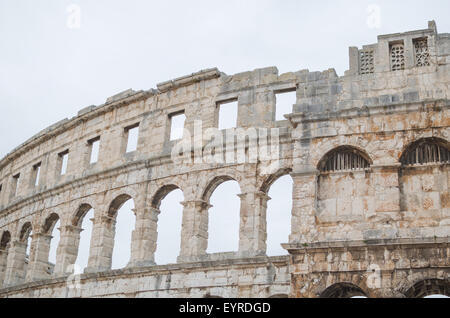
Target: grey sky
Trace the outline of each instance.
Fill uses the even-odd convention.
[[[303,1],[285,0],[281,1],[255,0],[200,1],[76,0],[0,0],[0,133],[2,137],[0,145],[0,158],[41,130],[62,119],[73,116],[84,106],[103,104],[107,97],[129,88],[138,89],[155,88],[157,83],[217,65],[221,71],[230,74],[268,66],[277,66],[281,72],[295,71],[306,68],[317,71],[334,67],[341,76],[348,67],[348,47],[374,43],[377,35],[381,34],[426,28],[428,20],[435,19],[440,32],[450,32],[450,2],[446,0],[414,1]],[[73,2],[81,7],[81,28],[71,30],[66,26],[69,15],[65,10]],[[371,3],[381,7],[381,28],[369,28],[367,24],[368,15],[367,8]]]
[[[14,148],[43,129],[67,117],[72,117],[85,106],[103,104],[107,97],[129,88],[137,90],[155,88],[157,83],[215,66],[223,72],[230,74],[276,65],[281,73],[307,69],[318,72],[334,67],[340,76],[348,67],[348,47],[376,43],[376,35],[426,28],[428,20],[436,20],[439,32],[450,32],[450,4],[449,0],[410,1],[342,0],[317,1],[273,0],[181,1],[95,0],[0,0],[0,158],[4,156]],[[179,243],[179,230],[176,235],[160,233],[162,241],[166,234],[167,249],[159,249],[156,254],[157,260],[174,261]],[[269,202],[269,219],[271,210],[289,211],[289,180],[283,179],[274,191],[278,198],[287,193],[286,199]],[[176,229],[181,228],[181,207],[177,202],[183,198],[179,192],[168,198],[167,205],[163,201],[162,209],[172,210],[176,215]],[[73,3],[81,7],[81,24],[79,29],[67,28],[68,6]],[[369,15],[367,9],[371,3],[381,8],[381,24],[379,28],[371,28],[367,23]],[[279,232],[282,241],[287,241],[288,231],[271,221],[270,237]],[[172,217],[161,214],[160,219],[162,228],[173,227]],[[276,243],[268,248],[274,254],[283,252]],[[88,249],[84,248],[82,264],[87,262]],[[126,226],[123,236],[130,236],[131,228]],[[122,258],[117,267],[126,264],[127,259]],[[84,234],[83,242],[89,242],[89,237]],[[171,251],[172,255],[165,255],[163,251]]]

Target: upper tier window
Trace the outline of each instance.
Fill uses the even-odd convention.
[[[96,137],[98,138],[91,139],[88,143],[90,153],[89,160],[90,164],[93,164],[98,162],[99,157],[100,141],[100,137]]]
[[[350,147],[341,147],[326,155],[325,157],[321,162],[320,167],[320,171],[325,172],[351,171],[362,170],[366,169],[370,167],[369,161],[362,156],[359,151]]]
[[[218,111],[219,115],[218,122],[218,126],[219,130],[224,130],[228,129],[235,128],[237,127],[238,105],[238,101],[236,100],[231,100],[233,101],[222,102],[218,103]]]
[[[368,50],[361,50],[360,53],[360,74],[369,74],[374,73],[374,51],[375,50],[372,49]]]
[[[397,44],[392,44],[390,48],[391,61],[391,65],[392,71],[403,70],[405,69],[405,55],[404,44],[402,43],[395,43]]]
[[[415,143],[409,147],[406,152],[402,155],[401,161],[404,166],[422,165],[431,164],[441,164],[450,163],[450,150],[445,146],[441,143],[432,139],[427,139]]]
[[[292,113],[293,105],[296,104],[296,92],[297,91],[293,90],[291,91],[281,92],[275,94],[276,102],[276,121],[287,120],[285,119],[284,115]]]
[[[184,112],[183,113],[179,113],[171,115],[170,118],[171,129],[170,130],[170,141],[183,139],[184,128],[186,119]]]
[[[430,64],[430,57],[427,39],[425,37],[424,39],[420,39],[414,40],[414,41],[415,63],[417,67],[429,66]]]
[[[133,152],[137,150],[139,134],[139,124],[135,124],[135,125],[125,128],[126,148],[126,153],[128,153]]]

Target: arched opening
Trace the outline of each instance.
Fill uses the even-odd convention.
[[[11,236],[9,231],[4,231],[1,237],[0,242],[0,251],[6,251],[9,246],[9,244],[11,240]]]
[[[237,181],[227,176],[215,178],[207,187],[202,199],[212,205],[208,212],[208,242],[207,253],[237,252],[239,248],[240,205],[241,203],[238,195],[241,193],[240,187]]]
[[[291,231],[292,199],[293,181],[290,175],[283,175],[273,181],[269,188],[268,195],[271,199],[267,203],[267,211],[266,215],[267,223],[267,239],[266,243],[267,247],[267,256],[279,256],[289,254],[286,250],[281,247],[281,244],[289,242],[289,235]]]
[[[178,189],[179,189],[179,187],[175,185],[167,185],[162,187],[157,191],[152,200],[152,207],[156,209],[160,209],[161,204],[168,194]]]
[[[341,146],[332,150],[325,155],[320,161],[318,166],[318,170],[322,172],[331,172],[354,171],[363,170],[370,167],[370,158],[362,151],[354,147],[350,146]]]
[[[269,299],[286,299],[290,297],[286,294],[276,294],[271,296],[270,295]]]
[[[134,212],[134,200],[128,195],[121,195],[112,201],[112,202],[108,211],[108,215],[115,220],[115,223],[112,234],[114,238],[111,265],[111,269],[120,269],[126,267],[130,261],[131,251],[132,233],[135,227],[136,218]]]
[[[56,254],[60,239],[60,221],[59,217],[56,213],[52,213],[45,221],[43,228],[43,234],[50,235],[50,241],[48,242],[48,246],[43,247],[46,251],[48,250],[47,262],[48,264],[47,273],[51,275],[53,273],[56,262]],[[46,244],[43,241],[42,244]]]
[[[155,262],[160,265],[176,263],[180,252],[183,209],[182,203],[184,200],[183,192],[177,186],[170,185],[159,190],[156,195],[153,203],[155,208],[159,209],[160,213],[158,219],[158,226],[157,246],[155,254]]]
[[[401,196],[400,205],[401,211],[407,211],[409,215],[415,219],[419,218],[424,222],[434,222],[437,220],[428,218],[429,214],[436,213],[446,206],[448,192],[447,175],[450,171],[450,146],[448,142],[442,139],[436,138],[425,138],[412,143],[405,150],[400,158],[402,166],[399,173],[399,180]],[[422,226],[430,226],[424,224]]]
[[[2,286],[4,280],[7,263],[7,258],[8,254],[9,244],[11,240],[11,236],[9,231],[4,231],[1,237],[0,242],[0,286]]]
[[[82,273],[88,264],[90,248],[92,235],[93,225],[92,219],[94,218],[94,211],[89,204],[82,204],[77,211],[73,220],[72,225],[81,229],[77,251],[74,271],[76,275],[77,274]]]
[[[218,296],[208,294],[206,295],[202,298],[209,299],[221,299],[224,297]]]
[[[8,231],[4,231],[1,237],[0,244],[0,250],[5,250],[10,242],[11,238],[10,232]]]
[[[445,140],[438,138],[425,138],[417,141],[408,146],[401,156],[400,161],[404,167],[413,166],[417,166],[433,164],[446,164],[450,163],[450,147],[449,143]]]
[[[427,279],[421,281],[417,283],[408,290],[404,295],[408,298],[450,298],[450,281],[447,279]]]
[[[338,283],[329,287],[324,291],[321,293],[320,298],[367,298],[367,296],[361,288],[353,284],[349,283]]]
[[[371,163],[369,156],[361,150],[351,146],[342,146],[334,149],[327,153],[320,161],[317,167],[320,172],[317,183],[317,208],[318,216],[323,223],[331,222],[336,222],[337,218],[342,219],[355,220],[363,218],[367,214],[374,212],[374,199],[375,193],[369,168]]]
[[[24,267],[20,268],[20,264],[19,266],[17,275],[18,275],[17,279],[20,281],[24,281],[27,271],[30,258],[30,257],[32,238],[33,233],[32,232],[32,227],[31,222],[26,222],[22,227],[20,232],[19,239],[20,242],[25,244],[24,247],[24,257],[22,265]]]
[[[56,213],[52,213],[51,215],[47,217],[44,223],[43,230],[43,234],[51,234],[55,228],[56,223],[59,221],[59,217]]]

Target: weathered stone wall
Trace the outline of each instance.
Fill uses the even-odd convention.
[[[80,277],[71,277],[31,283],[6,289],[2,293],[2,297],[35,297],[39,298],[84,297],[155,298],[161,297],[166,298],[196,298],[219,297],[227,298],[280,297],[287,297],[290,289],[289,257],[285,257],[263,258],[240,260],[219,261],[202,263],[156,266],[149,268],[118,270],[107,274],[103,273],[85,274]]]
[[[443,155],[450,150],[450,75],[450,35],[438,33],[434,23],[430,21],[428,29],[380,36],[377,44],[350,49],[350,69],[340,78],[333,69],[322,72],[301,71],[279,75],[274,67],[228,76],[213,68],[160,84],[156,89],[136,92],[129,90],[109,98],[104,105],[86,107],[75,117],[55,124],[21,145],[0,161],[0,283],[5,289],[0,291],[0,296],[68,296],[64,284],[76,259],[82,220],[89,208],[95,209],[94,223],[88,268],[81,280],[85,297],[116,296],[173,296],[200,297],[205,295],[267,297],[276,294],[314,297],[337,282],[357,285],[367,296],[405,296],[399,284],[408,285],[396,277],[409,270],[408,283],[420,283],[409,277],[422,272],[421,278],[449,281],[448,239],[450,235],[449,176],[449,160]],[[194,136],[198,120],[204,130],[217,127],[220,104],[232,100],[238,100],[238,128],[279,128],[279,160],[261,159],[257,162],[199,163],[176,164],[170,154],[177,141],[169,141],[171,116],[183,112],[186,116],[185,128]],[[237,180],[241,190],[239,252],[207,255],[209,198],[217,186],[228,180]],[[269,279],[274,271],[266,257],[266,210],[270,185],[278,178],[289,173],[293,180],[291,233],[287,248],[293,256],[289,267],[286,260],[277,264],[278,280]],[[158,232],[159,204],[173,189],[182,189],[184,196],[181,252],[176,266],[170,269],[171,284],[163,291],[156,282],[161,278],[154,272],[167,269],[155,267],[154,257]],[[134,199],[136,224],[132,239],[130,263],[125,271],[110,272],[117,209],[128,199]],[[410,165],[402,161],[418,140],[439,150],[433,160]],[[297,100],[285,121],[275,121],[277,93],[296,90]],[[370,288],[348,273],[364,274],[374,264],[388,271],[381,287]],[[49,274],[48,253],[51,229],[57,219],[61,222],[61,237],[53,274]],[[137,126],[139,130],[138,148],[135,152],[125,153],[128,128]],[[234,268],[233,260],[241,260],[253,277],[245,288],[233,277],[245,275]],[[362,166],[326,171],[327,160],[341,157],[343,167],[354,163],[352,155]],[[441,255],[433,270],[426,261],[397,268],[412,258],[426,260],[429,253]],[[388,263],[387,251],[400,249],[402,240],[408,240],[408,252],[398,251],[400,262]],[[89,141],[100,138],[99,161],[89,164],[90,152]],[[361,250],[334,254],[333,247],[337,244],[349,244]],[[196,266],[218,278],[213,287],[197,272]],[[68,152],[67,174],[60,176],[61,154]],[[31,230],[32,236],[29,264],[25,259],[26,240]],[[215,266],[194,265],[225,261],[231,262],[218,272]],[[336,254],[333,277],[322,274]],[[403,55],[392,60],[392,48],[403,44]],[[418,40],[425,41],[427,48],[425,55],[414,48]],[[201,153],[207,143],[205,139],[188,150]],[[327,251],[302,252],[298,251],[317,244]],[[41,167],[39,186],[34,186],[35,164]],[[183,281],[197,281],[189,292]],[[305,255],[319,260],[311,262],[301,258]],[[347,264],[350,253],[356,263]],[[299,274],[297,264],[303,264],[303,272]],[[100,284],[98,290],[91,290],[92,284]],[[277,168],[267,173],[269,167],[275,163]],[[245,145],[236,147],[249,148],[251,137]],[[149,284],[142,288],[141,279]]]
[[[437,239],[435,240],[381,240],[369,242],[355,242],[345,243],[339,242],[323,244],[312,244],[308,247],[296,245],[285,245],[293,255],[291,267],[292,278],[291,283],[292,297],[341,297],[364,296],[372,298],[383,297],[391,297],[396,298],[413,297],[415,286],[423,284],[428,285],[433,294],[441,294],[448,295],[449,279],[449,239]],[[414,296],[423,297],[431,294],[416,294]]]

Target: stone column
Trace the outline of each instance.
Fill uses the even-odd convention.
[[[7,260],[8,254],[9,245],[8,243],[4,249],[0,249],[0,288],[3,286],[4,282],[7,264]]]
[[[8,253],[6,268],[4,283],[3,285],[4,287],[16,285],[24,282],[27,268],[26,263],[26,256],[27,242],[14,241],[10,243],[10,247]]]
[[[301,172],[292,173],[291,176],[293,180],[293,193],[291,230],[290,243],[301,243],[305,244],[313,242],[317,236],[316,209],[317,177],[319,173],[316,169],[308,169]]]
[[[32,244],[30,252],[30,258],[27,271],[26,277],[26,281],[29,282],[43,280],[47,279],[51,277],[51,275],[48,271],[49,267],[48,257],[49,257],[50,244],[52,237],[51,235],[42,233],[37,233],[32,235]]]
[[[359,65],[359,49],[356,47],[350,47],[349,50],[349,69],[346,73],[346,75],[358,75],[359,73],[360,66]]]
[[[85,273],[91,273],[111,270],[112,260],[112,256],[114,244],[115,229],[116,219],[109,216],[102,216],[92,219],[93,226],[89,259],[87,268],[85,269]]]
[[[73,273],[73,266],[77,260],[80,240],[80,235],[83,229],[79,227],[71,225],[66,225],[68,226],[61,227],[60,242],[57,251],[56,262],[54,272],[54,277],[64,276],[64,275]]]
[[[378,238],[395,238],[397,235],[394,225],[390,225],[390,221],[398,221],[401,219],[400,210],[400,196],[399,177],[398,172],[401,164],[396,164],[392,165],[371,165],[372,172],[372,182],[375,192],[375,215],[370,216],[372,222],[376,222],[381,224],[385,224],[384,229],[379,229],[383,233],[371,232],[367,232],[368,240],[371,233]]]
[[[151,207],[149,208],[141,208],[132,210],[136,216],[136,220],[135,229],[132,234],[131,253],[130,261],[127,267],[138,267],[155,265],[155,254],[157,246],[157,236],[158,234],[157,229],[158,217],[160,213],[160,210]]]
[[[264,192],[256,191],[258,192],[250,192],[238,195],[241,199],[240,216],[239,250],[239,255],[242,257],[250,257],[266,255],[267,223],[266,217],[267,207],[267,203],[271,198]]]
[[[178,258],[178,262],[180,263],[184,262],[199,261],[205,256],[208,243],[208,211],[212,206],[202,200],[195,200],[191,201],[182,202],[183,207],[184,205],[183,213],[180,256]]]

